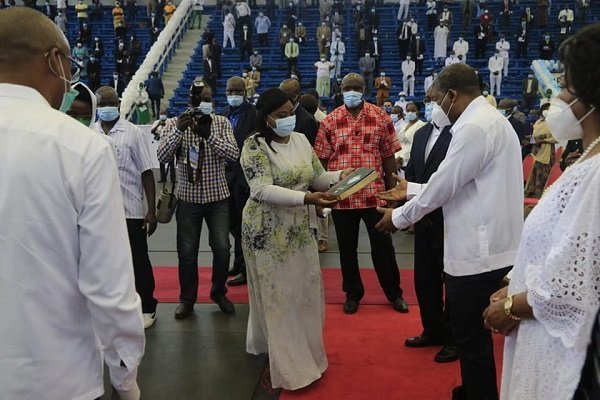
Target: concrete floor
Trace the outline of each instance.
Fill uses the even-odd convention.
[[[236,315],[224,315],[215,304],[196,304],[194,316],[180,322],[172,318],[176,304],[159,304],[157,311],[158,319],[154,327],[146,331],[146,352],[139,371],[138,382],[142,391],[142,400],[273,400],[278,398],[278,394],[270,394],[260,387],[260,378],[267,364],[267,356],[249,356],[245,350],[245,342],[248,308],[247,304],[236,304]],[[170,224],[160,224],[156,232],[149,240],[149,250],[152,263],[156,266],[177,266],[176,237],[176,224],[174,219]],[[398,262],[400,269],[413,268],[413,236],[399,231],[393,237]],[[329,250],[321,255],[321,266],[331,268],[339,268],[339,253],[334,227],[330,223]],[[361,226],[358,251],[360,267],[372,268],[368,237],[365,227]],[[212,257],[207,241],[207,231],[203,230],[199,254],[199,266],[211,265]],[[110,389],[101,399],[110,400]],[[110,388],[106,373],[106,388]],[[160,176],[156,170],[155,177]]]

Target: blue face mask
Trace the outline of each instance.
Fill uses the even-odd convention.
[[[237,95],[228,95],[227,97],[227,101],[230,106],[233,107],[239,107],[243,102],[243,96]]]
[[[291,135],[295,127],[296,123],[296,117],[297,116],[293,115],[288,117],[276,119],[269,117],[275,121],[276,127],[272,128],[277,135],[281,137],[285,137]]]
[[[108,106],[106,107],[101,107],[97,108],[97,112],[98,116],[99,119],[105,122],[110,122],[114,121],[119,118],[120,114],[119,113],[119,107]]]
[[[408,121],[413,121],[417,119],[417,115],[416,112],[407,112],[405,116],[405,119]]]
[[[206,115],[211,114],[213,111],[213,104],[210,102],[201,102],[199,106],[197,108],[199,111]]]
[[[344,103],[347,107],[352,109],[357,107],[361,105],[363,95],[361,92],[353,91],[346,91],[348,92],[343,92],[343,97]]]
[[[383,108],[388,114],[391,113],[392,109],[392,106],[384,106]]]

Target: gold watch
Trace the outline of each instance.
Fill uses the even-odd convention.
[[[508,296],[504,304],[504,311],[507,316],[512,319],[518,321],[522,320],[523,319],[517,316],[512,313],[513,301],[514,294],[510,296]]]

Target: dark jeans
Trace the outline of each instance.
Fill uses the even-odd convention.
[[[385,234],[376,230],[375,225],[382,218],[375,208],[364,208],[366,209],[333,210],[332,215],[338,240],[343,281],[343,289],[348,299],[360,301],[364,294],[364,287],[360,275],[357,253],[360,220],[363,220],[368,232],[371,248],[371,255],[374,267],[379,283],[390,303],[403,295],[400,286],[400,277],[398,268],[395,258],[395,253],[390,234]]]
[[[437,220],[426,216],[414,225],[414,247],[415,251],[414,258],[415,262],[414,269],[414,275],[415,289],[418,301],[423,329],[423,334],[431,337],[443,339],[445,345],[452,345],[453,341],[450,328],[448,308],[444,306],[443,274],[444,230],[443,220]]]
[[[498,400],[498,393],[491,331],[484,327],[482,315],[484,310],[489,304],[489,297],[502,286],[502,280],[511,268],[507,267],[486,273],[464,276],[453,276],[446,274],[445,278],[446,282],[447,303],[449,308],[451,328],[455,342],[459,349],[462,383],[463,389],[467,400]]]
[[[143,313],[155,313],[158,301],[152,296],[155,288],[155,282],[151,263],[148,255],[147,234],[145,226],[144,219],[126,219],[133,263],[136,290],[141,299]]]
[[[265,34],[258,34],[259,41],[259,45],[262,46],[268,46],[269,44],[268,37],[268,33],[263,33]]]
[[[230,256],[228,199],[220,201],[203,204],[179,201],[176,212],[177,230],[177,247],[179,262],[180,303],[193,304],[197,301],[198,281],[198,258],[199,244],[203,220],[205,220],[209,231],[209,242],[213,255],[213,263],[211,296],[224,294],[228,291],[225,286]]]
[[[160,109],[161,97],[159,96],[150,96],[152,113],[153,117],[154,118],[158,118],[160,114]]]

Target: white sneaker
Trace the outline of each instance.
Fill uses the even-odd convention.
[[[145,329],[147,329],[153,326],[156,321],[156,313],[143,313],[144,330]]]

